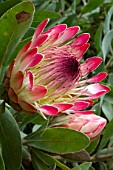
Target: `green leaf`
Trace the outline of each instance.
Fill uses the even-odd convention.
[[[35,170],[47,170],[47,166],[38,158],[37,159],[36,155],[32,154],[32,162],[34,169]]]
[[[90,170],[95,170],[95,168],[91,166],[89,169]]]
[[[56,164],[59,168],[60,167],[61,170],[70,170],[70,168],[69,168],[65,165],[56,159],[55,160]]]
[[[27,39],[21,41],[14,50],[10,58],[8,63],[11,63],[12,61],[12,59],[13,61],[21,49],[25,44],[31,40],[31,38],[27,38]]]
[[[83,163],[80,165],[71,169],[72,170],[89,170],[91,166],[92,163],[88,162],[84,162],[86,163]]]
[[[90,143],[86,149],[87,152],[92,153],[95,149],[97,146],[99,142],[99,137],[98,137]]]
[[[32,3],[29,1],[25,1],[15,6],[6,12],[0,19],[0,42],[3,42],[1,43],[0,54],[0,66],[1,64],[5,66],[7,65],[12,53],[21,40],[22,38],[29,28],[31,24],[33,16],[34,11],[34,7]]]
[[[21,2],[21,0],[14,0],[16,1],[12,0],[7,0],[9,1],[6,1],[0,4],[0,17],[2,15],[8,10],[14,6]]]
[[[107,101],[104,101],[102,105],[102,110],[108,120],[111,121],[113,118],[113,107],[111,103]]]
[[[5,102],[1,102],[3,103],[0,103],[0,114],[4,113],[5,111]]]
[[[109,140],[113,135],[112,129],[113,127],[113,118],[107,125],[103,133],[103,137],[100,144],[99,149],[100,150],[104,147]]]
[[[112,87],[113,85],[113,73],[110,73],[108,79],[108,85],[109,83]]]
[[[94,39],[95,45],[96,48],[98,53],[99,53],[101,49],[101,45],[102,31],[102,26],[103,28],[102,22],[99,26],[99,27],[96,32]]]
[[[35,148],[36,149],[32,148],[33,150],[32,154],[31,157],[32,155],[32,160],[34,168],[37,170],[39,169],[40,170],[48,170],[48,166],[49,166],[49,170],[54,170],[57,164],[58,167],[60,167],[60,169],[65,170],[70,170],[67,166],[63,164],[53,157],[45,153],[40,151]]]
[[[22,130],[22,127],[31,122],[35,124],[41,125],[42,124],[48,122],[44,119],[43,118],[43,117],[38,114],[29,115],[25,114],[24,113],[22,121],[19,125],[19,126]]]
[[[7,109],[4,113],[2,111],[0,114],[0,138],[2,149],[2,153],[6,168],[8,169],[6,170],[18,170],[21,164],[21,157],[22,151],[21,144],[21,140],[18,126],[15,120],[11,114]]]
[[[98,115],[100,115],[101,111],[101,107],[100,102],[98,102],[90,109],[95,110],[95,114]]]
[[[47,11],[39,11],[37,10],[34,15],[34,20],[32,21],[40,22],[46,19],[47,18],[53,19],[57,19],[61,17],[61,15],[55,12]]]
[[[30,27],[26,34],[24,35],[23,40],[27,39],[31,37],[32,40],[32,37],[35,31],[35,28],[31,27]]]
[[[113,14],[113,5],[109,10],[104,22],[104,34],[107,34],[109,32],[110,28],[110,21]]]
[[[104,62],[106,60],[106,56],[110,48],[111,42],[113,38],[113,29],[111,30],[107,33],[103,39],[102,44],[102,48],[103,56]]]
[[[108,101],[108,102],[113,104],[113,86],[110,86],[111,91],[105,95],[104,100]]]
[[[5,167],[2,155],[2,148],[0,143],[0,170],[5,170]]]
[[[5,89],[5,85],[4,84],[0,84],[0,97],[2,95]]]
[[[104,1],[105,0],[99,0],[97,1],[93,0],[89,0],[85,7],[84,7],[82,12],[85,13],[91,12],[93,10],[101,5]]]
[[[103,148],[100,152],[99,150],[99,157],[101,155],[112,154],[113,152],[113,147],[109,147],[104,149]],[[113,144],[113,141],[112,142]]]
[[[99,169],[102,170],[107,170],[108,169],[105,163],[101,161],[99,163]]]
[[[87,146],[89,142],[88,138],[83,134],[82,133],[77,131],[64,128],[48,128],[43,131],[34,133],[34,134],[29,135],[26,137],[25,138],[26,142],[25,143],[30,146],[36,147],[36,148],[51,152],[56,153],[71,153],[76,152],[81,150]]]
[[[42,167],[42,170],[49,170],[47,169],[51,170],[55,170],[56,166],[56,164],[54,158],[53,158],[49,155],[42,152],[36,149],[33,149],[32,152],[32,156],[31,154],[32,158],[32,161],[35,169],[37,170],[39,166],[39,164],[37,164],[37,162],[34,161],[34,159],[38,160],[38,162],[39,163],[40,162],[41,163],[40,166],[40,170],[41,170]]]
[[[20,169],[18,170],[25,170],[23,166],[21,165]]]

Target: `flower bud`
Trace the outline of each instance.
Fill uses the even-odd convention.
[[[71,129],[82,132],[83,133],[90,139],[90,141],[94,140],[97,136],[98,137],[105,126],[106,124],[106,119],[103,118],[94,114],[89,114],[87,113],[83,114],[85,112],[80,113],[77,113],[64,116],[62,117],[61,115],[61,121],[68,120],[67,122],[61,124],[60,121],[60,117],[59,117],[57,122],[57,119],[53,121],[57,124],[59,120],[59,126],[62,127],[68,128]]]

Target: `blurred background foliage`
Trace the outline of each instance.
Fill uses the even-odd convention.
[[[84,54],[84,59],[94,56],[98,56],[104,58],[102,63],[97,70],[92,72],[93,76],[101,71],[105,71],[109,74],[107,77],[102,83],[110,87],[111,88],[111,92],[100,98],[91,109],[95,109],[95,113],[107,119],[108,123],[103,133],[103,138],[102,135],[99,143],[97,139],[91,143],[89,147],[85,150],[90,153],[91,157],[89,162],[82,163],[81,161],[77,162],[70,157],[67,159],[61,159],[61,163],[62,162],[73,170],[81,170],[79,169],[88,170],[113,170],[113,0],[32,0],[31,2],[34,4],[35,8],[34,18],[33,19],[31,25],[25,35],[21,39],[16,48],[11,52],[11,56],[8,62],[8,64],[15,58],[18,52],[23,45],[31,38],[33,34],[35,29],[40,22],[47,18],[50,18],[50,21],[46,28],[47,29],[57,24],[65,23],[68,27],[77,25],[81,28],[78,34],[85,33],[90,33],[91,37],[89,43],[90,41],[90,47],[88,51]],[[30,133],[33,129],[33,124],[37,128],[38,124],[42,123],[45,120],[38,119],[39,122],[35,121],[35,116],[29,116],[23,115],[23,122],[20,123],[21,132],[24,128],[24,133]],[[19,3],[23,2],[23,0],[0,0],[0,17],[7,11]],[[20,120],[20,118],[11,107],[10,110],[13,114],[14,111],[14,116],[16,120]],[[66,169],[66,167],[60,166],[56,169]],[[32,159],[36,160],[37,154],[34,154]],[[34,160],[34,167],[37,166]],[[91,165],[90,161],[92,163],[92,167]],[[40,170],[45,170],[44,168]]]

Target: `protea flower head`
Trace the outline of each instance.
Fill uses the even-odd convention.
[[[86,50],[88,49],[89,45],[87,42],[90,36],[90,35],[86,33],[80,35],[76,38],[74,38],[75,34],[79,31],[79,26],[74,26],[69,28],[64,24],[57,25],[44,32],[43,30],[47,23],[49,19],[46,19],[38,26],[33,36],[32,40],[25,45],[20,51],[15,59],[11,64],[8,71],[4,82],[6,86],[8,96],[6,97],[6,101],[14,108],[17,110],[21,110],[27,113],[34,113],[38,112],[43,115],[45,114],[50,115],[55,115],[62,112],[67,111],[71,109],[75,112],[78,102],[82,104],[78,106],[80,110],[92,104],[92,99],[97,98],[109,91],[109,88],[96,82],[103,80],[106,76],[106,72],[102,72],[95,76],[91,78],[87,79],[88,74],[92,71],[96,69],[99,65],[101,63],[102,59],[98,57],[93,57],[88,59],[83,63],[80,62]],[[94,82],[96,84],[90,84]]]
[[[54,122],[59,123],[57,122],[61,123],[59,122],[68,119],[66,120],[70,120],[68,122],[61,124],[60,123],[60,127],[63,127],[71,129],[82,132],[83,133],[87,136],[89,137],[90,141],[91,141],[98,137],[105,126],[106,124],[106,119],[103,118],[94,114],[93,115],[93,111],[83,111],[81,112],[79,111],[74,114],[67,115],[63,116],[59,117],[61,116],[55,118],[54,121]]]

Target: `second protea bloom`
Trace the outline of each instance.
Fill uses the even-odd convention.
[[[96,69],[99,65],[101,63],[102,59],[98,57],[93,57],[88,59],[83,63],[80,62],[86,50],[88,49],[89,45],[87,42],[90,36],[90,35],[86,33],[80,35],[76,38],[74,38],[75,34],[79,31],[79,26],[74,26],[69,28],[64,24],[57,25],[44,32],[43,30],[47,23],[49,19],[46,19],[38,26],[31,41],[29,42],[21,49],[16,58],[11,64],[7,73],[4,83],[6,84],[7,94],[6,100],[13,107],[17,110],[21,110],[27,113],[34,113],[38,112],[43,115],[45,114],[50,115],[54,115],[70,110],[70,109],[74,111],[83,109],[92,104],[92,99],[97,98],[109,91],[109,88],[96,82],[102,81],[106,76],[106,72],[102,72],[95,76],[91,78],[87,79],[88,74],[92,71]],[[90,84],[94,82],[96,84]]]
[[[60,123],[60,127],[63,127],[78,131],[79,131],[85,134],[90,140],[91,141],[93,140],[100,135],[101,131],[102,131],[106,124],[106,119],[105,119],[101,117],[91,113],[92,112],[94,111],[88,111],[86,112],[82,111],[84,112],[79,112],[77,113],[64,116],[59,117],[54,120],[54,122],[59,123],[57,122],[61,123],[59,122],[63,120],[69,119],[69,121],[65,123],[61,124]]]
[[[91,141],[98,137],[105,126],[106,124],[106,119],[103,118],[94,114],[92,114],[88,111],[87,113],[83,114],[85,112],[73,114],[66,116],[65,115],[65,119],[71,119],[68,122],[61,125],[59,126],[75,130],[83,133],[87,136],[89,137],[90,141]]]

